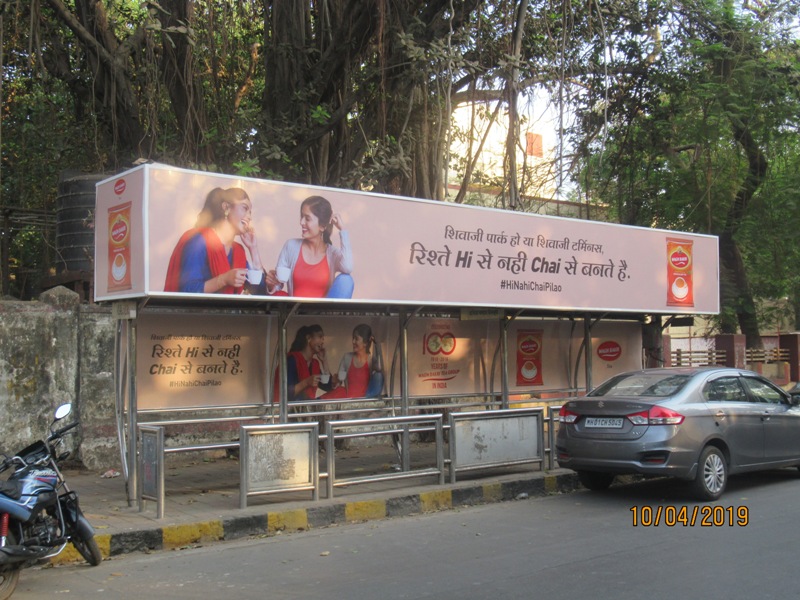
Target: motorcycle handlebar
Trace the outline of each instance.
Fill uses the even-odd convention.
[[[57,430],[52,433],[50,437],[51,440],[59,438],[71,430],[79,426],[81,422],[76,422],[63,428]]]
[[[20,456],[15,456],[8,458],[4,461],[3,466],[4,470],[11,466],[17,465],[22,467],[26,467],[28,463]]]

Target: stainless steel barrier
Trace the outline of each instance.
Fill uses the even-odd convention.
[[[455,484],[457,472],[504,466],[509,466],[530,463],[544,463],[543,440],[543,407],[533,408],[451,413],[449,417],[450,482]]]
[[[561,406],[549,406],[547,416],[547,432],[548,446],[545,451],[548,457],[548,465],[550,470],[555,469],[555,441],[558,423],[558,415],[561,409]]]
[[[150,500],[156,503],[157,518],[161,520],[164,516],[165,492],[164,443],[164,427],[156,426],[138,425],[138,437],[140,441],[138,456],[139,463],[138,468],[138,477],[137,494],[139,513],[145,510],[146,500]]]
[[[296,423],[294,424],[248,425],[240,426],[240,508],[246,508],[248,496],[272,494],[291,491],[312,491],[312,500],[319,500],[318,423]]]
[[[334,488],[372,482],[436,475],[440,485],[445,483],[444,439],[443,430],[443,419],[442,414],[331,421],[326,424],[326,437],[325,441],[327,470],[327,499],[333,498]],[[390,436],[403,436],[406,440],[412,427],[416,431],[435,430],[436,458],[436,467],[416,469],[409,468],[403,471],[337,479],[336,475],[335,444],[336,439],[349,439],[361,437]]]

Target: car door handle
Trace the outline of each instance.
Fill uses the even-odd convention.
[[[725,418],[726,414],[723,410],[718,410],[715,415],[716,418]]]

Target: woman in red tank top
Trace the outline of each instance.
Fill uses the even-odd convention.
[[[353,351],[345,354],[341,359],[337,376],[340,386],[322,396],[324,398],[360,398],[377,395],[380,390],[375,391],[369,390],[371,381],[377,376],[381,376],[381,366],[371,328],[366,324],[359,324],[354,328],[352,336],[352,345]]]
[[[354,283],[352,276],[353,260],[348,233],[345,229],[341,215],[334,213],[329,201],[321,196],[311,196],[302,201],[300,215],[301,237],[287,240],[279,255],[276,268],[267,273],[266,281],[269,293],[273,295],[285,295],[297,297],[332,298],[352,298]],[[339,230],[340,246],[334,246],[331,237],[334,230]]]

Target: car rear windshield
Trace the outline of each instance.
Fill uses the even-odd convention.
[[[588,396],[622,396],[645,397],[664,397],[673,395],[679,392],[690,379],[689,375],[638,373],[613,377],[588,394]]]

